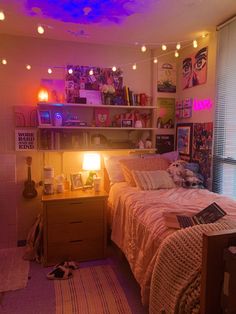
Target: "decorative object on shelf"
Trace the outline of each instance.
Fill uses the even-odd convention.
[[[102,94],[102,103],[106,105],[112,105],[113,103],[113,98],[115,94],[116,91],[113,85],[109,85],[105,84],[101,86],[100,90]]]
[[[182,69],[182,85],[183,89],[185,89],[200,85],[206,83],[207,77],[207,67],[208,49],[209,48],[205,47],[196,52],[183,60]]]
[[[54,168],[50,166],[45,166],[43,170],[44,177],[43,178],[43,190],[44,194],[49,195],[54,193]]]
[[[41,88],[38,93],[38,101],[41,102],[48,102],[49,98],[48,92],[45,88]]]
[[[88,186],[92,186],[93,184],[93,180],[97,175],[96,171],[99,171],[101,168],[101,161],[100,154],[96,153],[85,153],[83,158],[83,162],[82,169],[86,171],[89,171],[89,174],[86,181],[85,185]]]
[[[142,128],[142,121],[140,120],[136,120],[134,126],[136,128]]]
[[[152,148],[152,143],[151,139],[147,138],[149,139],[146,139],[145,144],[145,148],[148,149]]]
[[[159,62],[158,65],[158,74],[157,91],[160,92],[172,93],[176,93],[176,65],[175,63],[167,62]]]
[[[85,103],[92,105],[100,105],[102,103],[101,92],[96,90],[90,90],[80,89],[79,93],[81,97],[86,99],[86,101]]]
[[[15,130],[15,150],[18,151],[27,151],[31,150],[32,151],[37,149],[37,131],[36,129],[32,129],[26,128],[28,129],[19,129]]]
[[[39,109],[37,110],[38,116],[38,122],[39,126],[52,126],[52,119],[51,110],[47,110]]]
[[[122,127],[126,127],[130,128],[133,127],[133,120],[131,119],[122,119],[121,124]]]
[[[72,173],[71,175],[70,173],[71,184],[71,188],[72,190],[76,190],[83,187],[82,177],[81,173]]]
[[[108,127],[110,124],[109,114],[109,110],[106,108],[96,108],[94,109],[95,119],[95,123],[97,127]]]
[[[158,120],[157,118],[157,127],[164,128],[174,128],[175,114],[175,99],[173,98],[157,98]]]
[[[41,88],[48,92],[48,100],[42,100],[40,101],[45,101],[63,103],[65,100],[65,82],[64,80],[56,79],[41,79]]]
[[[176,149],[179,153],[182,158],[182,156],[189,160],[191,160],[192,148],[192,134],[193,124],[191,123],[186,123],[182,124],[177,124],[176,129]]]
[[[185,100],[179,101],[176,102],[176,116],[178,119],[182,119],[189,118],[192,116],[192,111],[193,99],[191,98],[186,98]]]
[[[62,119],[62,114],[60,112],[56,112],[55,114],[54,112],[54,119],[53,123],[54,121],[54,126],[62,126],[63,118]]]
[[[156,135],[156,143],[157,153],[161,153],[160,154],[169,152],[174,151],[174,135],[168,134],[162,134],[160,135]]]

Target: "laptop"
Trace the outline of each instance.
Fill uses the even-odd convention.
[[[227,214],[226,213],[217,203],[216,203],[214,202],[193,216],[181,215],[174,213],[166,213],[165,217],[166,224],[168,227],[180,229],[178,228],[184,228],[192,226],[199,224],[203,224],[212,223],[218,220]]]

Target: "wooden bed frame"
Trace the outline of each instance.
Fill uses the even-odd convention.
[[[218,314],[223,313],[236,314],[236,253],[234,259],[234,274],[229,274],[230,278],[230,281],[224,283],[225,263],[224,257],[225,251],[231,246],[236,246],[236,229],[231,230],[205,233],[203,236],[202,267],[201,282],[200,309],[200,314]],[[109,194],[110,186],[110,182],[108,174],[104,167],[104,188]],[[223,285],[228,285],[229,295],[227,296],[222,293]]]

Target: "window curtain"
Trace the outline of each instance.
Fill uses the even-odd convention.
[[[215,115],[214,138],[213,167],[213,191],[222,194],[232,197],[236,200],[236,18],[233,19],[218,29],[218,44],[216,78],[216,106]]]

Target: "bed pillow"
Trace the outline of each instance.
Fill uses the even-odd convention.
[[[104,164],[108,174],[109,178],[111,184],[119,182],[124,182],[125,180],[122,170],[121,165],[119,161],[121,160],[132,159],[140,158],[139,155],[119,155],[117,156],[108,156],[104,157]]]
[[[158,158],[143,158],[128,160],[120,160],[120,162],[123,173],[125,180],[129,185],[134,186],[136,186],[132,173],[133,169],[135,171],[142,171],[161,170],[165,170],[169,167],[170,163],[165,159],[160,157]]]
[[[132,171],[132,174],[135,182],[137,186],[138,187],[142,190],[150,190],[163,189],[167,189],[176,187],[171,177],[166,170],[157,170],[155,171]]]

